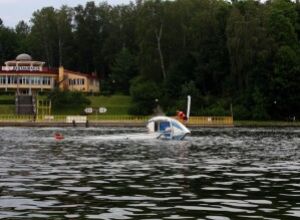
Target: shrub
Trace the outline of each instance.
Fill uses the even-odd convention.
[[[153,113],[153,109],[155,108],[157,104],[157,100],[160,98],[161,94],[159,88],[155,82],[151,81],[146,81],[139,77],[134,80],[130,89],[130,93],[133,101],[133,104],[129,110],[130,115],[131,114],[137,114],[146,115],[151,114]]]
[[[64,91],[55,90],[49,94],[49,99],[51,99],[52,105],[54,109],[54,111],[63,109],[70,108],[83,109],[90,104],[90,100],[86,98],[84,94],[80,92],[76,92]]]
[[[233,113],[234,119],[240,120],[244,120],[251,119],[251,112],[246,108],[242,105],[235,105],[237,106],[233,106]]]

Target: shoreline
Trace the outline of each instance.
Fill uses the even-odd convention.
[[[146,122],[113,122],[109,121],[111,122],[89,122],[88,125],[85,123],[76,123],[74,126],[72,123],[60,122],[0,122],[0,127],[88,127],[139,127],[144,127],[146,126]],[[235,127],[232,125],[205,125],[187,124],[186,126],[190,128],[199,128],[203,127],[212,128],[226,128]]]
[[[88,124],[84,123],[76,123],[74,126],[72,123],[60,122],[42,122],[24,121],[20,122],[16,121],[12,121],[8,122],[0,122],[0,127],[145,127],[147,122],[132,122],[112,121],[90,122]],[[237,127],[235,128],[244,127],[251,127],[256,128],[263,127],[267,128],[268,127],[282,127],[280,128],[289,127],[300,127],[300,122],[265,122],[243,121],[237,121],[232,124],[233,125],[211,124],[212,125],[206,124],[207,125],[199,124],[187,124],[186,126],[190,128],[230,128]]]
[[[298,121],[293,122],[281,121],[234,121],[234,127],[300,127],[300,122]]]

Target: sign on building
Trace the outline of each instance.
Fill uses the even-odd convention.
[[[42,71],[42,67],[38,66],[2,66],[2,71]]]

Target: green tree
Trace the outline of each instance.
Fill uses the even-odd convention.
[[[138,35],[137,38],[139,46],[139,66],[141,74],[145,77],[151,79],[155,81],[165,80],[167,76],[166,70],[166,66],[164,56],[164,45],[165,28],[167,25],[164,21],[164,10],[163,5],[168,3],[159,0],[155,1],[148,1],[141,5],[138,9],[138,15],[140,18],[137,24],[137,31]]]
[[[253,119],[258,120],[269,119],[269,116],[267,112],[266,101],[266,97],[260,92],[258,88],[255,88],[253,95],[253,108],[251,108],[252,116]]]
[[[231,76],[231,80],[236,87],[232,89],[237,89],[238,92],[243,92],[249,88],[249,71],[251,71],[251,66],[253,65],[255,53],[255,46],[258,40],[257,38],[256,31],[258,27],[257,24],[260,21],[254,21],[258,18],[252,18],[251,16],[243,15],[238,7],[234,7],[231,12],[230,16],[228,20],[227,31],[227,37],[228,39],[227,44],[230,58]]]
[[[116,55],[115,62],[112,67],[112,71],[110,77],[114,84],[116,91],[119,92],[126,94],[129,94],[130,82],[130,80],[134,78],[137,74],[137,69],[136,58],[132,55],[128,49],[124,47],[120,52],[120,53]]]
[[[29,37],[30,31],[31,31],[29,26],[26,22],[22,21],[21,21],[16,25],[15,30],[17,36],[18,44],[18,54],[21,53],[25,53],[23,52],[29,51]]]
[[[78,109],[79,111],[83,111],[86,106],[90,105],[90,100],[85,97],[83,93],[79,92],[61,91],[60,91],[57,89],[51,92],[48,97],[51,101],[54,111],[59,112],[60,110],[73,109]]]
[[[33,16],[31,20],[32,24],[31,33],[29,37],[30,46],[32,55],[46,61],[49,67],[55,67],[59,66],[59,61],[58,57],[59,49],[59,42],[57,22],[56,17],[58,12],[52,7],[46,7],[33,13]]]
[[[59,66],[63,66],[69,69],[74,69],[75,64],[76,60],[71,56],[69,55],[74,53],[74,38],[73,33],[72,31],[73,27],[72,23],[74,14],[74,10],[66,6],[62,6],[61,9],[56,12],[56,19],[58,39],[58,62]]]
[[[300,80],[300,47],[296,32],[297,16],[297,12],[294,3],[283,0],[278,0],[273,2],[269,7],[269,32],[274,40],[273,51],[274,49],[273,66],[272,64],[273,69],[270,88],[270,92],[276,105],[274,105],[270,112],[273,117],[283,119],[292,116],[299,116],[299,112],[300,108],[299,104],[300,88],[299,90]]]
[[[16,57],[18,46],[18,41],[17,36],[14,31],[13,29],[6,27],[2,24],[1,26],[0,24],[0,62],[3,63],[9,59],[13,59]]]
[[[196,84],[203,94],[209,95],[210,94],[222,94],[223,88],[222,82],[223,82],[229,70],[228,65],[228,54],[226,46],[226,36],[225,32],[226,24],[226,17],[229,12],[229,6],[227,3],[220,1],[213,1],[205,0],[196,4],[198,10],[192,18],[190,27],[191,45],[190,50],[197,63],[193,73]]]
[[[102,3],[97,7],[94,2],[87,2],[84,8],[82,5],[75,7],[75,15],[74,19],[75,25],[75,30],[74,34],[76,49],[75,47],[76,53],[77,69],[83,72],[89,73],[92,72],[102,73],[104,75],[108,75],[106,72],[109,67],[106,63],[106,55],[103,54],[102,51],[109,32],[110,20],[110,15],[111,7],[106,3]]]
[[[134,80],[130,89],[130,94],[134,103],[133,104],[130,110],[130,113],[139,115],[139,114],[143,115],[147,115],[152,114],[157,104],[156,100],[160,98],[161,96],[161,91],[157,84],[155,82],[147,80],[141,77],[139,77]]]
[[[114,64],[116,58],[124,47],[129,49],[132,54],[137,54],[137,44],[135,39],[136,37],[135,31],[136,23],[137,18],[135,8],[133,4],[127,5],[122,5],[114,7],[109,11],[107,15],[106,34],[103,41],[102,46],[100,58],[102,57],[104,64],[106,68],[106,75],[110,74],[112,70],[111,68]]]
[[[274,68],[274,78],[272,79],[271,90],[274,97],[274,101],[276,101],[276,108],[272,110],[272,115],[278,118],[282,119],[286,118],[290,116],[295,116],[299,117],[300,103],[299,105],[300,97],[300,60],[300,53],[297,54],[293,49],[287,46],[283,46],[279,48],[277,53]]]

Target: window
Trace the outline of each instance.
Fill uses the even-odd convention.
[[[170,127],[170,123],[169,122],[161,121],[159,125],[159,127],[160,131],[164,131],[168,128]]]
[[[0,79],[0,84],[6,84],[6,76],[1,76]]]

